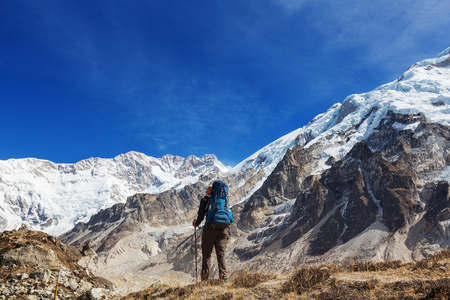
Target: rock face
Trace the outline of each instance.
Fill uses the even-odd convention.
[[[13,249],[2,255],[0,263],[1,265],[9,267],[13,265],[22,264],[29,264],[34,263],[45,268],[58,268],[59,262],[56,255],[53,250],[40,247],[33,245],[29,246]]]
[[[78,223],[73,230],[61,236],[61,240],[74,244],[82,245],[88,241],[90,241],[98,251],[106,251],[111,249],[119,239],[130,232],[139,231],[140,224],[156,228],[161,227],[174,227],[186,223],[188,215],[191,220],[195,217],[198,203],[208,186],[199,182],[195,184],[187,186],[181,191],[171,190],[156,195],[148,194],[137,194],[128,198],[127,202],[118,204],[106,209],[102,210],[91,218],[89,222],[85,223]],[[90,232],[91,234],[80,239],[79,237],[82,232]]]
[[[297,255],[297,259],[303,260],[309,256],[331,255],[336,258],[331,250],[341,248],[355,238],[361,239],[370,232],[371,225],[377,224],[391,234],[391,246],[400,244],[397,239],[402,236],[402,255],[395,254],[387,248],[381,257],[378,249],[388,246],[380,244],[371,251],[365,251],[361,259],[387,259],[392,256],[406,260],[419,257],[430,250],[429,244],[438,244],[440,249],[449,243],[448,227],[450,215],[448,181],[435,179],[449,168],[450,132],[449,127],[431,123],[421,114],[403,115],[389,112],[376,129],[365,141],[358,142],[343,158],[335,162],[319,176],[311,175],[305,178],[301,170],[310,163],[306,155],[297,156],[292,153],[308,152],[301,146],[288,151],[275,170],[291,166],[285,176],[291,176],[289,181],[295,184],[299,191],[289,214],[279,224],[272,224],[277,215],[275,209],[266,209],[272,206],[280,206],[276,199],[286,199],[284,189],[278,187],[285,184],[283,179],[276,180],[278,184],[273,184],[270,196],[265,190],[266,184],[275,178],[283,178],[280,174],[274,171],[259,191],[250,198],[241,213],[249,219],[256,215],[265,216],[251,226],[241,220],[238,225],[241,229],[259,233],[247,235],[248,242],[245,247],[239,246],[233,251],[240,259],[247,260],[256,257],[269,256],[272,251],[283,252]],[[350,251],[357,257],[360,249],[356,247]],[[269,197],[271,201],[255,201]],[[390,237],[384,237],[385,242]]]
[[[355,237],[376,221],[382,222],[393,232],[407,225],[414,221],[414,217],[420,207],[418,193],[416,187],[417,178],[414,173],[397,168],[386,160],[379,154],[374,154],[367,145],[361,142],[356,145],[345,157],[324,173],[311,189],[300,194],[295,203],[289,222],[295,223],[288,234],[283,238],[283,246],[288,246],[314,227],[328,215],[327,219],[317,232],[316,236],[311,242],[308,253],[312,255],[322,255],[338,244],[343,244]]]
[[[295,199],[302,189],[302,186],[310,184],[306,179],[317,166],[317,160],[322,150],[320,147],[313,147],[306,149],[301,146],[297,146],[287,151],[284,157],[265,181],[260,189],[255,192],[246,203],[242,211],[242,218],[240,218],[239,227],[245,230],[251,230],[257,228],[261,220],[261,213],[264,212],[266,207],[273,207],[278,206],[291,200]]]

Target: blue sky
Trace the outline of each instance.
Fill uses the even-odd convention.
[[[272,141],[306,124],[315,116],[351,94],[366,92],[397,78],[411,65],[418,61],[433,57],[450,46],[450,0],[392,1],[256,0],[143,1],[71,0],[2,0],[0,7],[0,159],[32,157],[63,163],[71,163],[90,157],[110,158],[129,151],[138,151],[157,158],[167,154],[184,156],[214,154],[226,165],[235,165]]]

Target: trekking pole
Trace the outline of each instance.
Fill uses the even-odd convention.
[[[196,225],[194,228],[194,236],[195,250],[194,248],[195,254],[195,259],[196,275],[196,284],[198,284],[198,275],[197,258],[197,246],[196,229]]]
[[[61,274],[61,270],[60,268],[59,272],[56,285],[54,299],[56,300],[57,298],[57,294],[60,280]]]

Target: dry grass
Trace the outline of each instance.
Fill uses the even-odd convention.
[[[308,268],[303,268],[297,269],[294,273],[282,286],[281,291],[284,293],[294,292],[299,295],[318,288],[325,284],[326,280],[330,279],[331,273],[328,267],[310,267]]]
[[[243,272],[245,273],[238,274],[232,279],[233,287],[238,288],[251,288],[255,287],[261,283],[265,282],[269,280],[272,280],[276,278],[275,276],[265,275],[258,273],[253,273]]]
[[[398,261],[382,262],[355,262],[344,265],[332,265],[310,266],[297,269],[288,276],[284,277],[245,272],[233,275],[230,282],[224,283],[218,280],[212,280],[182,287],[164,286],[154,286],[150,289],[129,295],[123,298],[127,300],[136,299],[319,299],[323,300],[328,299],[450,299],[450,250],[445,250],[437,254],[417,262],[403,263]]]

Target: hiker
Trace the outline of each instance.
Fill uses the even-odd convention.
[[[227,194],[228,192],[227,185],[222,181],[216,181],[207,188],[206,195],[200,201],[197,218],[193,222],[193,226],[196,227],[200,225],[206,214],[206,223],[203,229],[201,246],[202,248],[202,263],[201,280],[205,281],[209,279],[211,256],[213,248],[215,247],[218,264],[219,274],[219,278],[227,282],[228,282],[225,252],[229,236],[227,227],[233,220],[232,214],[228,207],[229,203]]]

